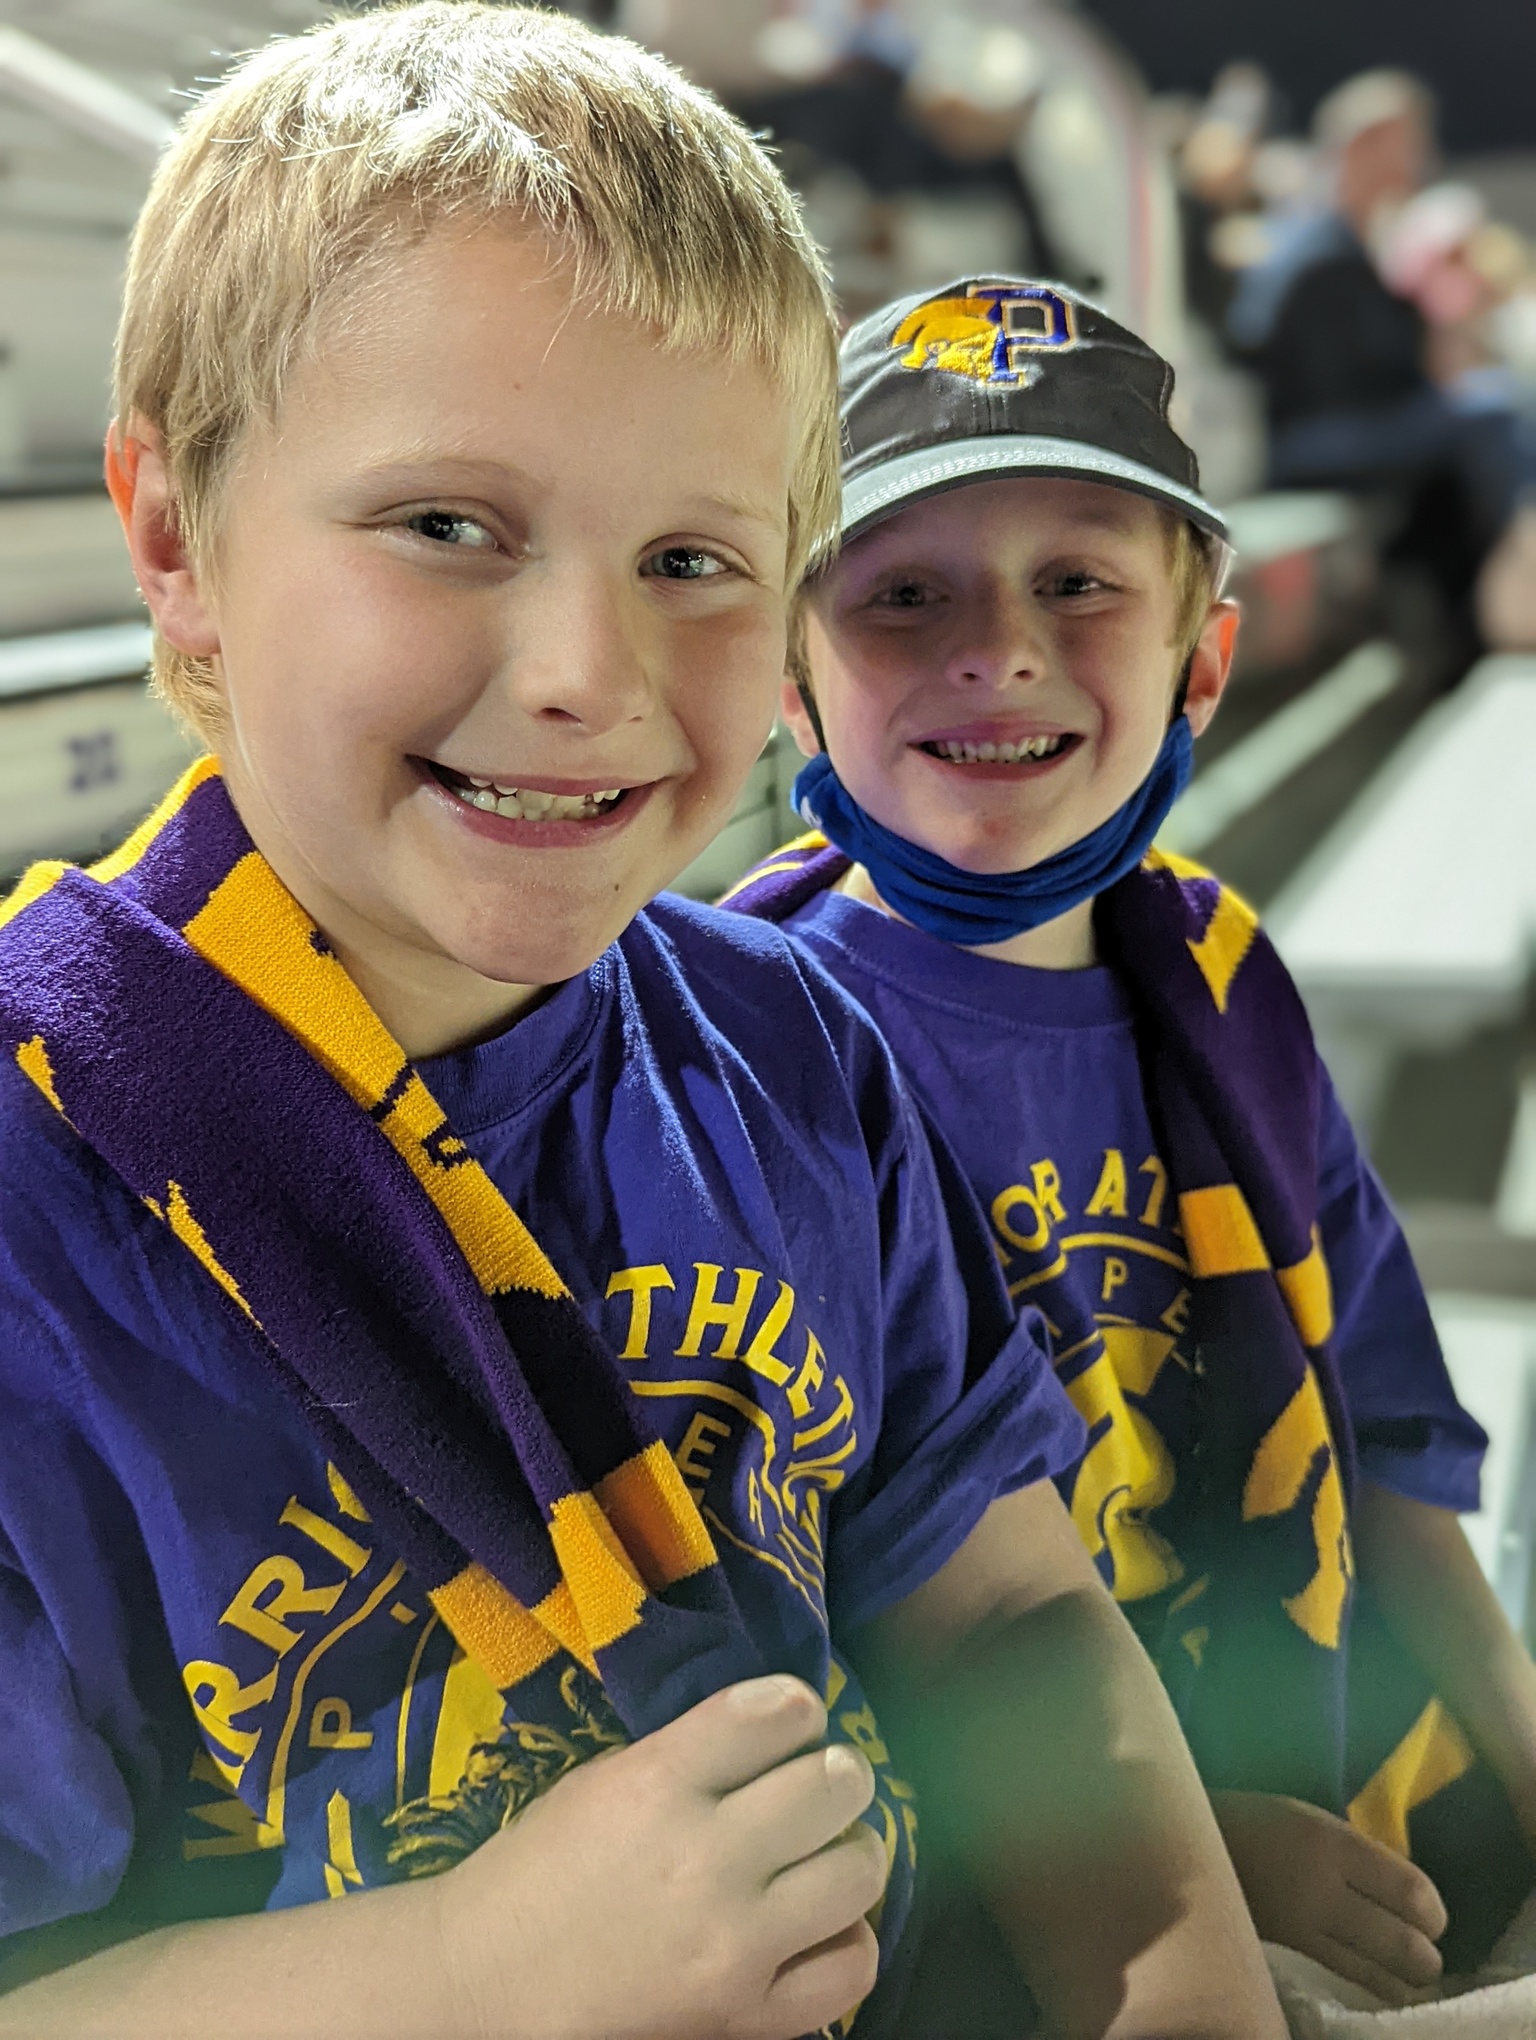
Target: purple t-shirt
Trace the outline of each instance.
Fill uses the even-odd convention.
[[[832,890],[816,896],[787,926],[871,1014],[987,1215],[1010,1296],[1044,1313],[1059,1377],[1089,1426],[1089,1450],[1062,1489],[1102,1571],[1123,1603],[1147,1602],[1183,1577],[1175,1531],[1182,1473],[1196,1438],[1198,1411],[1187,1331],[1191,1279],[1166,1170],[1151,1129],[1129,1003],[1110,968],[1056,971],[1016,966],[957,948]],[[1317,1215],[1334,1293],[1336,1353],[1364,1476],[1407,1496],[1456,1510],[1476,1509],[1485,1434],[1458,1404],[1402,1232],[1324,1074]]]
[[[573,1687],[570,1717],[530,1743],[513,1735],[501,1697],[453,1645],[421,1588],[376,1535],[290,1405],[253,1372],[205,1274],[182,1245],[83,1148],[17,1070],[0,1068],[0,1876],[0,1934],[26,1960],[29,1928],[104,1908],[124,1927],[333,1897],[449,1863],[495,1831],[522,1772],[602,1735]],[[981,1222],[947,1225],[938,1163],[883,1044],[853,1003],[779,932],[669,899],[642,915],[614,948],[495,1041],[422,1065],[452,1123],[528,1223],[614,1350],[700,1503],[749,1626],[769,1662],[812,1622],[846,1632],[911,1592],[955,1551],[995,1497],[1073,1463],[1083,1434],[1027,1320],[1015,1323]]]

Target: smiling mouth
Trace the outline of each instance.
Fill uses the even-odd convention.
[[[469,807],[507,819],[537,822],[566,822],[596,819],[612,813],[633,789],[616,788],[575,795],[564,795],[498,782],[481,775],[465,774],[430,760],[423,761],[440,785]]]
[[[1057,757],[1080,741],[1073,732],[1022,739],[1015,743],[976,742],[953,740],[934,740],[921,743],[916,747],[926,754],[948,764],[967,765],[985,764],[1030,765]]]

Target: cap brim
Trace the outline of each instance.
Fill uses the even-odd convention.
[[[1205,498],[1152,469],[1091,444],[1052,437],[999,434],[947,442],[901,455],[844,481],[841,538],[846,542],[911,503],[978,480],[1030,476],[1088,480],[1140,494],[1176,509],[1231,553],[1231,539],[1224,518]]]

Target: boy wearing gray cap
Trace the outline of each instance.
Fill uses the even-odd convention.
[[[843,550],[808,590],[783,709],[809,762],[795,792],[812,832],[766,860],[727,899],[788,926],[873,1013],[987,1213],[1012,1297],[1045,1315],[1059,1377],[1088,1425],[1087,1453],[1061,1484],[1078,1530],[1163,1674],[1199,1763],[1260,1931],[1396,2002],[1483,1949],[1530,1885],[1536,1825],[1536,1675],[1475,1564],[1454,1512],[1476,1508],[1484,1434],[1457,1403],[1403,1237],[1322,1071],[1297,992],[1246,904],[1203,870],[1152,848],[1226,686],[1239,615],[1222,590],[1231,555],[1223,518],[1200,493],[1196,460],[1169,424],[1170,366],[1096,307],[1057,285],[991,276],[891,304],[854,327],[843,344]]]

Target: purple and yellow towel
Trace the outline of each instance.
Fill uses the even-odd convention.
[[[219,1284],[256,1364],[293,1399],[356,1497],[421,1581],[451,1633],[504,1691],[566,1655],[595,1675],[628,1734],[645,1734],[725,1684],[763,1671],[697,1507],[605,1348],[532,1236],[452,1130],[410,1062],[244,831],[213,760],[202,760],[122,848],[92,868],[35,865],[0,910],[0,1048]]]

